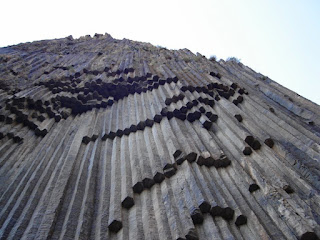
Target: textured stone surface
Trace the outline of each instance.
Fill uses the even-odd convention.
[[[88,36],[75,39],[71,37],[27,43],[0,49],[0,239],[290,239],[317,239],[320,235],[320,184],[319,180],[320,166],[320,107],[240,63],[209,60],[199,54],[195,55],[186,49],[176,50],[155,47],[147,43],[113,39],[110,35],[97,34],[92,38]]]

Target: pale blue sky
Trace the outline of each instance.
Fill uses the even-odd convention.
[[[16,0],[2,2],[0,16],[1,28],[0,47],[30,41],[65,37],[71,35],[78,37],[83,35],[106,32],[119,39],[125,38],[147,42],[172,49],[187,48],[195,53],[199,52],[209,57],[213,55],[223,59],[232,56],[239,58],[246,65],[320,105],[320,48],[319,44],[320,34],[320,0],[307,0],[303,1],[293,0],[241,0],[219,0],[203,1],[173,0],[153,1],[149,0],[123,1],[99,1],[95,0],[87,1],[64,0],[50,1],[31,0],[27,1]]]

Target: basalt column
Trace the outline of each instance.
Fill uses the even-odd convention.
[[[320,239],[320,107],[237,61],[210,60],[199,54],[194,54],[187,49],[171,50],[125,39],[117,41],[108,34],[71,38],[40,41],[0,48],[0,239],[240,239]]]

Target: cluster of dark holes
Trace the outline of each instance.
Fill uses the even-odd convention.
[[[193,92],[196,91],[199,93],[203,92],[215,98],[216,102],[220,100],[220,97],[224,97],[225,99],[229,99],[232,95],[233,97],[238,87],[238,93],[241,95],[245,94],[248,95],[248,92],[243,88],[239,88],[237,84],[236,83],[232,83],[230,87],[221,83],[211,83],[206,86],[201,87],[187,86],[183,86],[180,90],[184,92],[187,91]],[[236,105],[243,102],[243,96],[238,96],[236,100],[235,98],[232,102]],[[215,89],[218,95],[214,96],[213,90]]]
[[[143,92],[151,91],[166,83],[177,82],[178,78],[177,77],[164,79],[161,79],[157,76],[153,76],[152,79],[147,79],[145,76],[143,77],[128,78],[128,81],[124,82],[119,82],[106,83],[99,79],[94,80],[90,82],[86,82],[84,87],[77,87],[77,83],[81,83],[81,79],[75,79],[72,84],[70,80],[62,81],[56,81],[52,80],[38,83],[38,85],[45,85],[53,94],[65,91],[73,93],[78,93],[77,97],[61,97],[61,102],[63,107],[71,108],[74,115],[82,113],[97,108],[111,106],[114,102],[126,97],[130,94],[138,93],[139,94]],[[120,81],[120,79],[116,80]]]
[[[66,119],[69,115],[67,113],[62,111],[60,114],[54,112],[50,106],[50,102],[45,100],[44,104],[41,100],[34,101],[32,98],[27,98],[21,97],[23,98],[15,98],[6,100],[6,104],[5,109],[10,111],[11,113],[15,115],[15,120],[11,115],[5,116],[4,114],[0,114],[0,120],[8,124],[12,124],[14,121],[18,123],[23,123],[23,125],[34,131],[36,136],[40,136],[44,137],[48,133],[47,129],[40,130],[37,125],[37,124],[30,120],[28,115],[22,109],[35,110],[31,116],[32,119],[36,119],[41,122],[42,122],[46,119],[44,115],[46,112],[49,118],[54,118],[56,122],[59,122],[62,118]],[[16,138],[12,138],[17,140],[15,141],[21,142],[16,135]]]
[[[101,80],[99,79],[90,83],[86,83],[85,88],[76,88],[75,82],[68,86],[68,82],[58,81],[40,82],[39,85],[43,85],[47,87],[54,93],[65,91],[73,93],[79,93],[83,91],[83,95],[78,94],[78,102],[71,98],[57,96],[52,101],[55,107],[59,106],[72,108],[74,114],[92,110],[95,106],[97,108],[110,106],[113,104],[113,100],[102,101],[102,95],[106,98],[111,96],[118,100],[130,94],[145,92],[171,81],[177,82],[177,78],[164,80],[154,76],[152,80],[148,80],[146,88],[133,83],[144,81],[151,75],[144,77],[135,77],[126,79],[132,86],[118,84],[125,80],[121,77],[113,81],[113,84],[107,83],[101,86]],[[155,121],[160,123],[162,116],[167,116],[170,120],[173,116],[185,121],[185,117],[191,122],[200,118],[202,112],[189,113],[187,117],[183,115],[184,109],[174,112],[170,112],[163,110],[160,115],[156,115],[153,120],[147,119],[144,123],[140,122],[137,126],[133,125],[129,128],[124,130],[119,130],[115,133],[110,132],[108,135],[103,136],[103,139],[109,138],[113,139],[116,136],[129,135],[130,132],[134,132],[138,130],[143,130],[146,126],[151,127]],[[18,109],[24,109],[24,104],[25,98],[13,99],[12,104],[7,102],[6,109],[17,116],[15,120],[34,130],[36,135],[44,137],[47,133],[46,129],[41,131],[34,123],[28,120],[28,116]],[[219,96],[223,97],[227,99],[235,94],[234,90],[238,87],[234,82],[231,86],[231,90],[223,84],[213,83],[205,87],[184,86],[181,90],[193,92],[194,91],[207,93],[213,97],[213,93],[209,91],[216,87],[218,95],[214,99],[219,101]],[[62,118],[66,119],[68,117],[67,113],[55,114],[49,106],[47,100],[44,107],[41,100],[35,101],[29,98],[27,100],[27,108],[37,110],[41,113],[47,113],[50,118],[54,118],[58,123]],[[200,211],[204,213],[209,211],[212,217],[220,216],[226,220],[232,220],[235,211],[229,207],[223,208],[219,206],[209,207],[207,202],[200,206]],[[200,165],[220,167],[227,167],[231,162],[226,157],[216,160],[199,156],[197,163]],[[83,73],[97,75],[107,71],[107,76],[114,76],[121,73],[121,71],[112,72],[106,67],[103,72],[95,70],[91,71],[86,69],[69,76],[70,81],[74,79],[78,84],[81,81],[77,79]],[[180,154],[176,155],[177,160],[177,164],[181,164],[185,160],[191,162],[196,160],[196,153],[192,153],[184,157],[179,158]],[[260,149],[261,145],[257,140],[250,136],[245,139],[246,143],[255,150]],[[197,208],[191,215],[193,222],[198,224],[203,222],[203,217]],[[83,105],[94,98],[102,102],[93,105],[89,105],[79,111],[74,109],[77,104]],[[178,170],[174,164],[163,170],[166,177],[171,177]],[[319,239],[314,232],[306,232],[301,236],[300,240],[313,239]],[[239,215],[235,222],[236,227],[247,223],[247,218],[243,215]],[[185,98],[181,93],[179,96],[175,96],[171,99],[166,99],[166,106]],[[90,141],[94,141],[99,137],[93,134],[91,137],[85,136],[82,141],[87,144]],[[122,223],[117,222],[114,226],[109,225],[109,229],[118,232],[122,227]],[[8,116],[0,115],[0,121],[4,121],[8,124],[12,123],[13,119]],[[23,141],[22,137],[16,136],[9,132],[7,136],[17,142]],[[34,112],[31,116],[41,122],[45,120],[45,117]],[[261,188],[256,184],[251,184],[249,188],[249,192],[253,192]],[[265,140],[265,144],[272,148],[274,144],[273,139],[269,138]],[[217,115],[207,112],[206,115],[212,121],[217,120]],[[246,156],[252,153],[251,147],[246,147],[243,152]],[[237,105],[243,101],[243,97],[240,96],[232,102]],[[289,194],[295,191],[288,185],[283,188]],[[129,200],[128,203],[124,203],[123,207],[129,208],[135,203]],[[238,90],[238,94],[249,94],[243,87]],[[210,72],[210,75],[220,79],[222,74]],[[122,71],[126,74],[135,70],[132,68],[127,68]],[[240,123],[242,120],[242,115],[238,114],[234,116]],[[208,129],[212,126],[207,120],[203,126]],[[209,104],[209,99],[202,101],[202,99],[197,99],[201,102]],[[188,109],[195,104],[190,102],[186,105]],[[67,70],[70,68],[64,67],[55,67],[63,70]],[[163,181],[164,177],[155,181],[159,183]],[[0,132],[0,139],[4,138],[4,134]],[[17,73],[11,70],[12,75],[17,75]],[[0,87],[4,90],[8,90],[8,87]],[[142,192],[139,187],[135,192]],[[269,108],[271,112],[274,112],[273,108]],[[44,72],[44,74],[49,74],[49,72]],[[310,125],[314,125],[311,121]]]
[[[171,98],[167,98],[165,101],[166,106],[167,105],[170,105],[172,103],[178,103],[176,102],[181,101],[183,100],[185,96],[181,93],[180,94],[176,96],[176,95]]]
[[[151,75],[142,77],[128,78],[126,83],[122,83],[123,79],[121,78],[115,80],[121,83],[102,83],[102,79],[98,79],[90,82],[86,82],[84,87],[78,88],[75,82],[73,82],[70,88],[70,82],[56,81],[51,80],[47,82],[42,82],[38,85],[44,85],[55,93],[62,91],[72,90],[71,92],[79,93],[77,98],[73,97],[57,96],[51,100],[55,107],[62,107],[71,108],[73,114],[80,114],[84,112],[92,110],[94,108],[105,108],[112,105],[116,101],[130,94],[145,92],[166,83],[177,82],[179,78],[169,78],[166,80],[161,79],[157,76],[153,76],[153,78],[146,81],[147,77],[151,77]],[[129,128],[123,130],[119,130],[115,133],[111,132],[103,137],[106,138],[112,138],[115,136],[127,135],[138,130],[143,130],[145,126],[152,126],[154,122],[160,122],[163,115],[169,118],[176,117],[182,120],[186,119],[191,122],[200,118],[199,112],[190,113],[186,116],[187,109],[189,109],[193,106],[198,103],[198,101],[212,106],[214,105],[214,100],[200,97],[197,101],[190,102],[179,110],[175,109],[172,113],[163,109],[160,116],[158,113],[153,120],[148,119],[144,122],[140,122],[137,126],[133,125]],[[201,87],[185,86],[180,89],[183,91],[193,91],[204,92],[214,97],[212,89],[216,88],[219,95],[229,99],[229,95],[233,95],[235,90],[238,86],[233,83],[230,88],[222,84],[216,83],[212,83],[205,87]],[[205,114],[211,119],[203,124],[206,129],[210,129],[213,121],[215,121],[218,116],[209,112]],[[166,104],[168,104],[182,100],[184,95],[181,94],[170,99],[166,99]],[[143,87],[136,82],[146,82],[147,86]],[[98,74],[98,72],[92,72],[84,70],[84,73]],[[240,94],[244,94],[244,89],[239,89]],[[78,84],[82,81],[79,79],[74,79]],[[200,108],[200,112],[204,113],[204,107]],[[219,100],[218,94],[214,99]],[[238,101],[242,103],[243,97],[239,96],[242,100]],[[71,76],[70,79],[80,76]],[[87,136],[85,142],[89,141]],[[110,98],[104,101],[103,98]]]
[[[176,164],[168,164],[164,169],[164,174],[160,174],[152,180],[145,181],[145,179],[138,183],[133,186],[133,191],[139,194],[145,189],[149,189],[156,183],[160,184],[165,178],[165,177],[169,178],[175,174],[178,169],[178,165],[180,165],[186,160],[191,163],[196,161],[200,165],[206,165],[202,162],[207,160],[193,152],[186,155],[183,155],[181,150],[177,150],[173,155],[176,160]],[[191,213],[191,218],[194,224],[201,224],[204,220],[203,214],[210,213],[212,217],[216,217],[220,216],[224,219],[228,221],[232,220],[234,216],[234,210],[229,207],[224,208],[217,206],[212,207],[207,201],[203,201],[198,208],[193,209]],[[227,162],[226,166],[211,164],[207,167],[214,166],[217,168],[226,167],[231,164],[225,155],[221,155],[220,159],[216,160],[211,158],[213,162],[221,162],[219,163]],[[114,220],[108,227],[110,231],[114,232],[118,232],[122,228],[122,224],[120,221]],[[134,205],[134,199],[130,197],[126,197],[122,203],[122,207],[129,209]],[[235,224],[239,227],[247,223],[247,218],[243,215],[241,215],[236,218]]]
[[[209,73],[210,75],[219,79],[221,79],[222,75],[220,73],[214,72],[213,71]]]
[[[17,143],[23,142],[23,138],[19,137],[21,136],[16,136],[11,132],[7,132],[9,133],[5,134],[1,132],[0,133],[0,140],[4,138],[6,135],[9,139],[13,139],[14,142]]]
[[[243,119],[241,115],[240,114],[237,114],[233,116],[239,121],[237,122],[242,122]]]
[[[121,137],[124,135],[128,135],[132,132],[135,132],[139,130],[143,131],[145,127],[151,127],[155,122],[160,123],[163,117],[167,117],[169,120],[174,117],[175,117],[183,121],[187,120],[192,123],[196,120],[200,120],[201,114],[204,114],[208,117],[209,121],[207,120],[203,123],[203,127],[209,130],[214,122],[217,120],[218,116],[210,112],[206,112],[204,108],[200,106],[199,111],[191,112],[187,114],[188,110],[199,104],[199,102],[213,107],[215,103],[213,99],[203,98],[201,97],[199,98],[187,103],[187,104],[179,109],[175,109],[174,111],[168,111],[167,108],[163,108],[160,114],[156,114],[153,119],[154,120],[149,119],[139,122],[138,125],[131,125],[130,127],[123,130],[120,129],[115,132],[110,131],[110,132],[105,134],[102,138],[103,140],[110,139],[114,139],[116,136]],[[180,91],[185,91],[189,90],[191,92],[195,91],[202,92],[209,94],[213,97],[213,92],[209,92],[209,89],[212,89],[216,87],[222,88],[227,86],[220,84],[214,83],[207,86],[208,87],[203,87],[183,86]],[[184,96],[182,93],[177,96],[173,96],[172,98],[167,98],[165,102],[167,106],[174,102],[175,103],[179,101],[183,100]],[[240,123],[242,120],[241,114],[235,116]],[[236,89],[237,85],[232,83],[232,88]]]
[[[303,234],[300,239],[303,240],[319,240],[319,237],[315,234],[317,233],[311,232],[307,232]]]
[[[135,132],[139,130],[143,131],[145,127],[152,127],[155,122],[160,123],[163,117],[167,117],[169,120],[174,117],[179,119],[183,121],[187,120],[192,123],[196,120],[199,120],[202,114],[204,114],[208,117],[209,121],[207,120],[203,123],[203,127],[209,130],[214,122],[217,120],[218,116],[210,112],[206,112],[204,107],[200,107],[199,111],[189,112],[188,111],[195,106],[199,105],[199,102],[213,107],[216,102],[212,99],[199,97],[199,98],[191,101],[186,104],[186,106],[182,106],[180,109],[176,109],[172,111],[168,111],[167,108],[163,108],[160,113],[155,115],[153,119],[149,119],[140,122],[136,125],[132,125],[129,127],[122,130],[120,129],[115,132],[111,131],[105,134],[102,138],[103,140],[110,139],[114,139],[116,136],[121,137],[124,135],[128,135],[132,132]],[[187,91],[187,90],[191,92],[195,91],[202,92],[206,93],[213,97],[214,97],[212,90],[210,93],[209,88],[212,89],[216,87],[221,88],[228,87],[221,84],[214,83],[207,86],[208,87],[203,87],[183,86],[180,91]],[[184,94],[179,94],[178,96],[174,96],[165,100],[165,104],[168,105],[174,102],[175,103],[184,99]],[[242,120],[242,118],[239,114],[235,116],[240,123]],[[232,88],[236,89],[237,85],[232,83]],[[218,101],[220,98],[217,95]],[[91,137],[86,137],[87,139]]]
[[[123,129],[124,130],[119,129],[115,132],[111,131],[102,136],[102,140],[110,139],[114,139],[116,137],[121,137],[124,135],[128,136],[131,132],[142,131],[147,127],[152,127],[154,123],[160,123],[162,119],[166,117],[169,120],[174,117],[179,119],[183,121],[187,120],[192,123],[196,120],[199,120],[202,114],[204,114],[208,117],[209,121],[207,120],[203,123],[203,127],[209,130],[211,127],[213,122],[217,121],[218,116],[210,112],[206,112],[204,108],[202,107],[199,108],[200,111],[188,112],[192,107],[197,106],[199,102],[206,103],[212,107],[214,104],[214,100],[211,100],[200,98],[197,100],[193,100],[192,102],[188,102],[185,107],[183,105],[180,109],[176,109],[172,111],[168,111],[166,107],[161,110],[160,114],[156,114],[152,119],[148,119],[144,121],[140,121],[137,125],[132,124],[130,127]]]
[[[118,69],[117,71],[112,72],[110,68],[108,67],[106,67],[102,70],[90,70],[86,68],[81,69],[83,70],[78,71],[72,75],[70,75],[70,79],[77,78],[81,76],[83,74],[88,74],[94,75],[96,76],[105,72],[107,76],[111,76],[113,77],[122,73],[128,74],[129,73],[134,72],[134,70],[132,67],[126,68],[125,68],[122,70]],[[75,67],[76,66],[72,65],[67,67],[65,66],[54,66],[52,70],[53,71],[57,69],[60,69],[66,71],[70,70],[70,69]],[[49,71],[45,71],[44,74],[48,75],[50,73]],[[104,53],[100,52],[96,55],[100,56]],[[149,72],[148,76],[150,74]]]
[[[145,92],[168,82],[177,82],[177,78],[164,80],[154,76],[152,80],[147,80],[147,86],[143,87],[135,83],[143,81],[152,76],[128,78],[127,80],[131,85],[118,84],[125,80],[121,77],[117,79],[112,83],[106,83],[102,85],[100,79],[87,83],[84,88],[76,88],[75,82],[80,83],[78,79],[82,73],[78,72],[68,78],[72,80],[76,81],[69,86],[68,82],[58,81],[40,82],[39,85],[43,85],[47,87],[54,93],[65,91],[73,93],[79,93],[83,91],[83,95],[79,94],[78,98],[81,102],[74,100],[76,99],[60,96],[52,99],[52,103],[56,106],[68,107],[72,108],[74,114],[91,110],[95,107],[97,108],[110,106],[113,104],[113,100],[102,101],[102,97],[108,98],[110,96],[114,97],[114,100],[118,100],[130,94]],[[133,125],[129,128],[123,130],[119,130],[115,133],[111,132],[107,135],[103,135],[103,140],[117,136],[127,135],[138,130],[142,130],[146,127],[152,127],[155,121],[159,123],[164,115],[169,119],[176,117],[182,120],[186,119],[191,122],[199,119],[204,110],[191,113],[185,116],[186,111],[184,107],[178,111],[169,112],[164,109],[161,111],[161,115],[157,114],[153,120],[148,119],[144,122],[140,122],[137,126]],[[33,130],[37,136],[44,136],[48,133],[46,129],[41,131],[35,124],[28,120],[28,116],[18,109],[24,109],[25,98],[13,99],[12,104],[7,102],[6,109],[17,116],[16,122],[21,123]],[[234,215],[234,210],[229,207],[223,208],[219,206],[210,207],[209,203],[204,203],[199,206],[200,210],[195,209],[191,215],[192,219],[195,224],[199,224],[203,222],[203,217],[201,213],[211,212],[212,217],[220,216],[226,220],[231,220]],[[230,90],[225,84],[213,83],[205,87],[201,87],[185,86],[180,89],[183,91],[194,91],[206,93],[214,97],[212,89],[216,88],[218,95],[214,99],[219,101],[219,96],[227,99],[234,95],[237,85],[233,83]],[[27,108],[37,110],[41,113],[47,113],[50,118],[54,118],[58,123],[62,118],[66,119],[69,116],[64,112],[60,115],[53,112],[46,100],[45,105],[48,107],[44,107],[41,100],[35,101],[29,98],[27,100]],[[230,165],[230,160],[225,157],[215,160],[210,157],[206,159],[199,155],[197,162],[198,165],[213,166],[217,168]],[[191,153],[184,157],[179,154],[175,156],[177,164],[182,164],[185,159],[191,162],[195,161],[197,154]],[[244,141],[255,150],[260,149],[261,145],[258,141],[249,135]],[[173,164],[164,169],[164,176],[169,177],[175,174],[177,167]],[[82,105],[94,99],[102,102],[93,105],[89,105],[80,110],[74,110],[75,105]],[[166,99],[165,104],[169,105],[173,102],[182,101],[185,95],[181,94],[170,99]],[[239,215],[235,222],[236,227],[247,223],[247,218],[243,215]],[[307,232],[299,239],[319,239],[314,232]],[[90,141],[94,141],[99,137],[93,134],[91,137],[85,136],[82,141],[86,144]],[[14,122],[12,118],[8,116],[0,115],[0,121],[4,121],[8,124]],[[121,221],[113,226],[109,225],[111,231],[119,231],[122,227]],[[9,132],[7,136],[17,142],[23,141],[22,137],[16,136]],[[121,204],[128,209],[134,205],[133,200],[126,200]],[[121,73],[121,71],[111,72],[109,68],[105,68],[103,72],[108,72],[106,76],[114,76]],[[41,122],[45,120],[45,117],[34,112],[31,118],[36,118]],[[83,69],[83,73],[97,75],[101,74],[102,72]],[[251,193],[261,188],[256,184],[252,184],[248,187]],[[198,101],[206,104],[213,105],[212,100],[199,98]],[[265,144],[272,148],[274,144],[273,139],[269,138],[265,140]],[[207,112],[206,115],[212,121],[216,121],[217,115]],[[232,102],[237,105],[243,101],[243,97],[240,96]],[[251,148],[246,147],[243,152],[246,156],[252,153]],[[295,191],[288,185],[283,188],[289,194]],[[141,193],[145,186],[134,188],[134,192]],[[220,79],[222,75],[210,71],[210,75]],[[198,104],[194,102],[189,102],[186,108],[189,109]],[[248,94],[243,87],[238,90],[239,94]],[[203,126],[208,129],[212,126],[207,120]],[[238,114],[234,116],[240,123],[242,120],[242,116]],[[164,180],[164,177],[156,178],[155,182],[160,183]],[[135,70],[131,68],[123,71],[125,73],[133,72]],[[70,68],[64,67],[55,67],[63,70],[67,70]],[[0,132],[0,139],[4,138],[4,134]],[[8,90],[8,88],[1,87],[1,89]],[[271,107],[269,111],[274,112]],[[12,71],[12,74],[16,75],[16,73]],[[49,72],[44,72],[44,74],[49,74]]]
[[[247,136],[245,140],[245,142],[250,146],[246,146],[243,151],[243,154],[247,156],[252,154],[252,149],[255,150],[259,150],[261,147],[261,145],[259,141],[252,136]],[[272,148],[274,146],[274,142],[271,138],[267,138],[264,142],[268,147]]]
[[[244,151],[243,149],[243,154],[246,155],[250,155],[252,153],[252,149],[257,150],[259,150],[261,147],[261,145],[259,141],[252,136],[248,136],[245,138],[245,142],[251,147],[245,147]]]

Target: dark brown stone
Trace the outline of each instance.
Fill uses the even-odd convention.
[[[221,216],[226,220],[231,220],[233,218],[234,214],[234,210],[229,207],[227,207],[223,209]]]
[[[129,128],[125,128],[123,131],[123,134],[127,136],[130,134],[130,129]]]
[[[108,227],[108,228],[111,232],[115,232],[115,233],[119,231],[122,227],[122,222],[121,222],[117,220],[113,220],[113,221]]]
[[[206,112],[205,114],[210,120],[210,118],[213,114],[210,112]]]
[[[205,158],[200,155],[199,156],[197,160],[197,164],[200,166],[204,165],[205,159]]]
[[[196,99],[192,101],[193,106],[197,106],[199,103]]]
[[[165,101],[166,106],[167,105],[170,105],[172,103],[172,99],[171,98],[167,98]]]
[[[188,113],[187,118],[188,121],[192,123],[193,122],[196,120],[196,117],[194,113]]]
[[[211,157],[208,157],[204,159],[203,164],[204,165],[207,167],[209,167],[214,166],[214,165],[216,161]]]
[[[169,178],[175,174],[176,173],[176,169],[172,166],[173,167],[164,170],[164,175],[168,178]]]
[[[94,134],[91,136],[91,141],[95,141],[98,137],[98,135]]]
[[[191,109],[193,107],[193,103],[192,102],[188,102],[186,105],[188,109]]]
[[[274,141],[270,138],[266,139],[264,142],[268,147],[272,148],[274,145]]]
[[[240,114],[236,114],[235,117],[238,121],[238,122],[242,122],[242,120],[243,120],[241,115]]]
[[[187,86],[182,86],[180,90],[184,92],[186,92],[188,90]]]
[[[19,143],[23,141],[23,138],[22,138],[18,136],[14,136],[13,139],[13,140],[15,143]],[[1,140],[1,135],[0,138]]]
[[[207,130],[211,130],[210,129],[212,126],[212,122],[208,121],[206,121],[203,123],[203,127],[207,129]]]
[[[177,165],[181,165],[186,159],[185,157],[181,155],[181,156],[176,159],[176,161]]]
[[[162,173],[157,172],[153,178],[154,182],[157,183],[161,183],[165,178],[164,174]]]
[[[154,117],[154,122],[159,123],[161,122],[162,118],[162,116],[158,114],[157,113]]]
[[[259,150],[261,146],[260,142],[258,140],[254,140],[252,144],[252,148],[255,150]]]
[[[235,92],[233,89],[229,89],[228,93],[230,96],[234,96]],[[239,103],[240,103],[238,99],[237,99]]]
[[[253,183],[255,184],[251,184],[249,187],[249,192],[251,193],[255,191],[260,189],[260,188],[257,184]]]
[[[179,96],[173,96],[172,98],[172,102],[176,103],[177,102],[179,101]]]
[[[152,179],[148,178],[144,178],[142,182],[144,187],[144,188],[148,189],[152,187],[155,183],[155,181],[154,181],[152,177]]]
[[[312,121],[310,121],[307,123],[311,126],[314,126],[316,124]]]
[[[213,107],[215,105],[215,101],[212,99],[210,100],[209,100],[207,104],[211,107]],[[212,97],[213,97],[213,96],[212,95]]]
[[[123,207],[127,209],[129,209],[134,205],[134,201],[132,197],[127,196],[122,202],[122,207]]]
[[[235,104],[237,106],[239,102],[236,100],[231,101],[234,103],[232,104]]]
[[[231,160],[226,157],[225,157],[221,159],[222,163],[222,167],[226,167],[230,165],[231,164]]]
[[[137,126],[135,125],[131,125],[130,128],[130,132],[136,132],[137,130]]]
[[[119,129],[118,131],[117,129],[116,136],[117,136],[121,138],[122,137],[124,133],[123,134],[123,130]]]
[[[58,122],[62,119],[61,115],[56,114],[54,118],[55,118],[55,122]]]
[[[43,122],[45,119],[46,118],[42,115],[39,115],[37,118],[38,121]]]
[[[234,89],[236,89],[238,87],[236,83],[232,83],[230,87]]]
[[[218,118],[218,115],[214,114],[213,113],[209,119],[211,122],[216,122]]]
[[[223,167],[223,161],[219,159],[218,159],[213,162],[213,166],[218,169],[219,168]]]
[[[107,138],[108,138],[112,140],[116,137],[116,133],[115,133],[111,131],[110,131]]]
[[[175,159],[176,158],[182,154],[182,151],[178,149],[178,151],[177,149],[173,155]]]
[[[88,144],[91,140],[91,138],[87,136],[84,136],[82,140],[82,141],[84,144]]]
[[[238,103],[242,103],[243,101],[243,96],[238,96],[237,99]]]
[[[108,138],[108,134],[104,134],[101,139],[104,141]]]
[[[283,187],[284,190],[289,194],[295,193],[294,192],[294,191],[291,186],[287,185]]]
[[[46,129],[41,130],[37,127],[35,130],[35,135],[38,136],[44,137],[48,132]]]
[[[250,147],[245,147],[244,151],[243,149],[243,154],[246,155],[246,156],[251,155],[252,151]]]
[[[187,117],[186,114],[185,114],[181,112],[179,112],[176,117],[181,120],[183,121],[186,120]]]
[[[133,187],[133,192],[136,193],[140,194],[143,190],[144,188],[144,186],[142,182],[137,182]]]
[[[183,106],[183,107],[180,108],[180,111],[182,114],[186,114],[188,112],[188,108]]]
[[[141,121],[140,121],[137,126],[137,130],[144,130],[144,129],[146,126],[145,122]]]
[[[243,225],[247,223],[247,217],[243,215],[239,215],[236,220],[235,223],[236,226],[241,227],[239,226]]]
[[[172,119],[174,115],[173,112],[169,111],[168,110],[167,115],[168,120]]]
[[[197,153],[193,152],[189,153],[185,158],[188,162],[194,162],[195,161],[197,157]]]
[[[152,127],[154,123],[154,121],[150,119],[147,119],[145,122],[146,126],[148,127]]]
[[[252,146],[254,141],[254,137],[250,135],[245,138],[245,142],[250,146]]]
[[[199,240],[199,239],[195,230],[193,229],[189,230],[189,231],[186,236],[185,235],[186,240]]]
[[[243,93],[244,95],[244,90],[240,88],[238,91],[238,93],[242,95]]]
[[[162,113],[160,114],[164,117],[166,117],[168,112],[167,108],[163,108],[160,113]]]
[[[200,210],[198,209],[194,209],[191,214],[191,218],[194,224],[199,224],[203,223],[204,218]]]
[[[305,233],[301,236],[300,240],[319,240],[319,237],[315,234],[317,233],[311,232],[307,232]]]
[[[224,209],[219,206],[213,206],[215,207],[211,207],[210,212],[211,216],[214,217],[218,216],[222,216],[222,214],[224,210]]]
[[[202,213],[206,213],[210,212],[211,206],[207,201],[203,201],[199,206],[200,209]]]

